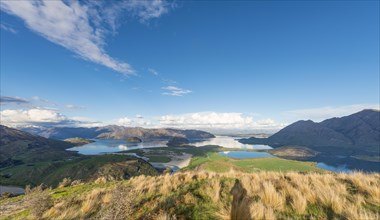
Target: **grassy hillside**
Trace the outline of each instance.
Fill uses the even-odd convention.
[[[36,189],[24,196],[7,199],[0,201],[2,208],[1,219],[240,219],[377,219],[380,213],[380,175],[357,173],[350,174],[308,173],[304,174],[292,172],[283,173],[277,172],[258,172],[249,174],[234,171],[225,173],[201,172],[188,171],[170,175],[133,177],[131,180],[107,182],[96,181],[96,183],[78,185],[48,190]]]
[[[29,184],[38,185],[42,183],[51,186],[55,186],[64,178],[70,178],[73,180],[89,181],[94,180],[99,177],[103,177],[110,180],[119,180],[142,174],[147,175],[155,175],[159,173],[148,163],[141,159],[134,157],[119,155],[99,155],[97,156],[82,156],[74,160],[50,161],[35,163],[31,166],[29,164],[7,167],[0,170],[0,184],[5,185],[17,185],[24,186]]]

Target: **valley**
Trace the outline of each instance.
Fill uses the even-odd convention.
[[[275,134],[267,138],[245,138],[233,136],[215,136],[209,133],[200,131],[184,131],[164,129],[159,132],[162,136],[157,136],[157,131],[142,130],[146,133],[135,136],[140,129],[118,128],[123,135],[121,139],[101,139],[97,136],[78,137],[83,129],[56,129],[54,134],[65,138],[61,140],[46,138],[15,129],[1,126],[1,152],[4,152],[0,169],[0,187],[2,191],[2,197],[0,201],[4,211],[0,217],[6,219],[22,219],[26,216],[36,216],[34,208],[29,206],[31,195],[43,197],[52,203],[37,214],[49,219],[54,218],[74,219],[79,218],[91,218],[101,215],[114,215],[108,209],[112,210],[115,205],[131,202],[117,196],[125,195],[133,199],[135,205],[123,206],[135,219],[144,219],[154,214],[153,220],[162,216],[190,216],[196,218],[207,216],[211,219],[227,218],[231,215],[248,215],[241,218],[249,217],[282,218],[296,215],[300,218],[325,218],[342,217],[353,218],[380,215],[380,194],[378,190],[380,167],[376,155],[368,154],[370,148],[376,152],[376,146],[360,148],[356,146],[299,146],[297,141],[292,145],[267,145]],[[332,197],[324,197],[308,194],[312,190],[324,194],[339,190],[336,200],[347,201],[340,206]],[[3,192],[7,190],[15,193],[28,185],[33,187],[32,192],[25,190],[25,195],[18,196]],[[62,212],[79,208],[81,212],[68,216]],[[243,212],[239,206],[256,207],[255,211]],[[333,188],[322,188],[317,184],[332,184]],[[174,132],[177,136],[167,137],[167,131]],[[238,198],[244,198],[239,205],[235,204]],[[252,182],[259,181],[258,186],[248,185]],[[154,204],[153,208],[146,208],[144,204]],[[351,212],[343,211],[344,207],[350,207]],[[71,131],[72,137],[67,138],[67,131]],[[269,194],[261,194],[257,187]],[[298,131],[294,130],[291,135],[296,136]],[[106,138],[115,138],[112,133]],[[156,138],[152,138],[152,131]]]

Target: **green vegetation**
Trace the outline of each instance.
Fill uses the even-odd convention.
[[[129,139],[128,137],[126,141],[132,143],[141,143],[142,141],[140,138],[136,137],[129,137]]]
[[[109,179],[125,179],[133,176],[142,174],[149,175],[156,175],[157,171],[149,164],[143,160],[128,156],[118,155],[100,155],[96,156],[83,156],[74,160],[53,161],[40,162],[33,164],[26,164],[8,167],[0,169],[0,181],[2,185],[17,185],[24,186],[29,184],[36,185],[43,183],[47,185],[56,185],[64,178],[69,177],[73,180],[77,179],[82,180],[93,180],[102,176]]]
[[[320,153],[316,151],[306,147],[296,146],[284,146],[286,147],[281,147],[268,150],[265,150],[269,153],[273,155],[287,159],[306,160],[309,158],[311,158],[316,156]]]
[[[158,156],[152,155],[150,156],[149,157],[149,162],[165,163],[166,163],[171,161],[171,158],[166,156]]]
[[[312,171],[323,172],[323,170],[315,166],[315,162],[304,162],[284,159],[272,157],[265,158],[245,159],[236,159],[222,156],[215,152],[211,152],[204,156],[200,156],[192,158],[189,166],[184,169],[186,170],[197,169],[201,169],[209,171],[218,172],[226,172],[232,170],[236,170],[245,172],[266,171],[280,171],[284,172],[289,171]]]
[[[63,140],[67,142],[68,142],[77,146],[85,145],[86,144],[92,143],[95,141],[87,139],[78,137],[74,137],[76,138],[70,138]]]
[[[32,190],[28,195],[1,200],[2,209],[0,219],[146,219],[230,219],[234,220],[249,219],[377,219],[380,213],[380,175],[359,173],[343,174],[326,173],[266,172],[242,173],[237,171],[224,173],[217,173],[201,171],[178,172],[173,175],[147,176],[137,176],[128,180],[91,183],[60,188],[41,190]],[[36,198],[43,198],[51,203],[37,204]]]

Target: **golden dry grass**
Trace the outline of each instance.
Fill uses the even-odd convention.
[[[380,207],[380,174],[354,173],[350,174],[316,173],[298,173],[294,172],[284,173],[273,172],[243,173],[235,171],[224,173],[217,173],[189,171],[190,172],[178,172],[173,175],[149,176],[139,176],[126,181],[117,182],[117,184],[99,184],[91,190],[80,194],[74,194],[54,200],[54,205],[42,214],[45,219],[182,219],[289,219],[295,218],[302,219],[379,219]],[[52,193],[63,188],[51,190]]]

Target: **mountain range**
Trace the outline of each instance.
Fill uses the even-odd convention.
[[[122,126],[110,125],[111,126],[97,127],[61,127],[43,128],[45,127],[37,128],[24,128],[21,130],[31,133],[47,138],[57,139],[61,140],[75,137],[93,139],[105,139],[124,140],[133,137],[137,137],[143,140],[146,139],[169,139],[173,137],[181,137],[189,139],[200,139],[211,138],[216,137],[212,134],[204,131],[196,130],[185,130],[166,128],[150,129],[138,127],[126,127]]]
[[[240,142],[250,144],[265,144],[274,147],[279,147],[292,145],[310,147],[308,148],[327,150],[332,148],[339,149],[358,149],[370,152],[379,152],[380,144],[380,111],[376,110],[364,110],[351,115],[339,118],[333,118],[317,123],[310,120],[304,121],[298,121],[284,128],[271,136],[267,138],[257,138],[253,137],[246,139],[241,139]]]

